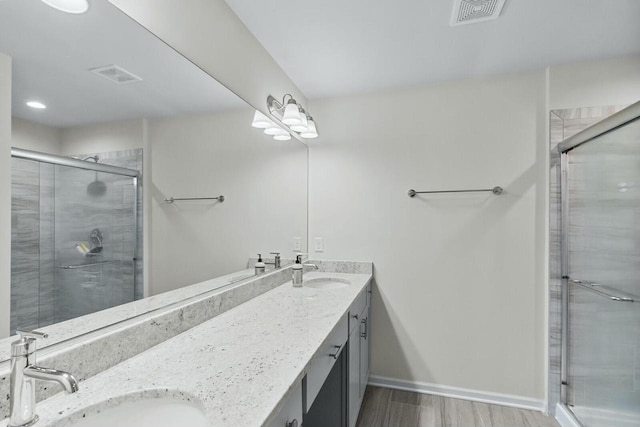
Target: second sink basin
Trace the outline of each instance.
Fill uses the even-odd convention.
[[[195,404],[185,401],[169,398],[143,398],[142,400],[122,403],[104,410],[99,413],[88,415],[80,420],[69,424],[73,427],[173,427],[179,426],[200,427],[209,427],[203,410]]]
[[[303,281],[303,285],[310,288],[321,289],[337,289],[347,287],[352,283],[349,280],[340,278],[330,277],[323,277],[319,278],[315,278]]]

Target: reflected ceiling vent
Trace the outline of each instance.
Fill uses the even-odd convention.
[[[143,80],[141,78],[135,75],[116,65],[109,65],[107,66],[99,67],[88,70],[102,77],[118,84],[125,84]]]
[[[454,0],[454,8],[451,22],[451,26],[455,26],[460,25],[480,22],[498,18],[504,6],[505,0]]]

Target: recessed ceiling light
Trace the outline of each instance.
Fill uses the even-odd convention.
[[[76,14],[81,14],[86,12],[89,7],[88,0],[41,0],[46,4],[54,8],[67,13]]]
[[[27,107],[28,106],[35,109],[46,109],[46,105],[38,101],[30,101],[26,102]]]

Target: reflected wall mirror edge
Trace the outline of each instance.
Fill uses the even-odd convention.
[[[275,141],[250,126],[254,109],[106,0],[93,0],[89,11],[81,15],[64,14],[37,0],[6,0],[0,3],[0,51],[13,59],[11,146],[43,154],[12,157],[12,202],[11,301],[0,301],[3,314],[8,307],[10,329],[55,328],[45,347],[107,325],[83,325],[74,318],[105,309],[140,312],[145,305],[137,300],[220,276],[242,277],[237,271],[251,272],[249,259],[257,253],[282,252],[283,259],[293,259],[293,238],[301,238],[303,252],[307,246],[307,146],[297,140]],[[165,203],[164,198],[215,197],[224,194],[224,204],[217,200]],[[7,359],[9,339],[0,330],[0,360]],[[112,172],[118,168],[140,171],[140,179]]]

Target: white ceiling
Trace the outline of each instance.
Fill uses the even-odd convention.
[[[39,0],[0,0],[0,50],[13,58],[12,110],[14,116],[56,127],[65,127],[132,118],[151,117],[218,111],[246,106],[241,99],[125,15],[106,0],[91,0],[89,12],[81,15],[66,14],[49,7]],[[114,64],[144,79],[140,82],[119,85],[89,72],[88,69]],[[40,100],[49,107],[45,110],[33,110],[24,104],[31,99]]]
[[[225,0],[308,98],[331,96],[501,73],[540,69],[554,64],[635,54],[640,54],[640,0],[507,0],[500,19],[453,27],[449,26],[454,0],[319,0],[315,1],[285,0],[254,1],[242,0]]]

